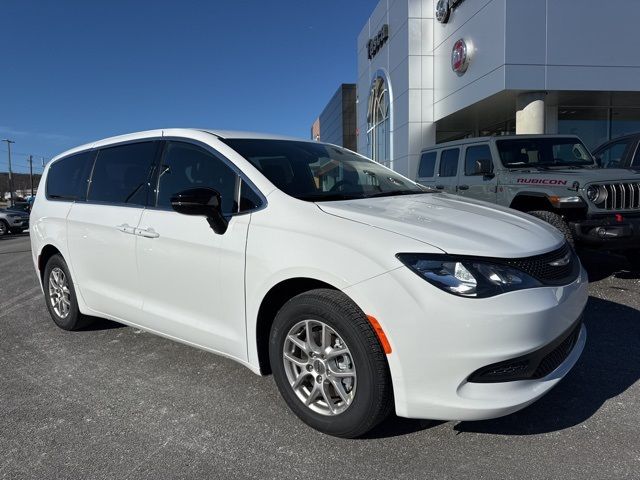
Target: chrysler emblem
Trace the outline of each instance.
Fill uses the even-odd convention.
[[[450,9],[449,0],[438,0],[436,7],[436,13],[435,11],[437,21],[441,23],[447,23],[450,15]]]
[[[553,267],[560,267],[568,265],[570,261],[571,257],[570,253],[567,253],[565,256],[557,260],[550,262],[549,265]]]

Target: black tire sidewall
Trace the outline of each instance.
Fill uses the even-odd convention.
[[[10,232],[8,224],[3,220],[0,220],[0,236],[8,235]]]
[[[275,381],[287,404],[300,419],[315,429],[331,435],[349,437],[358,435],[363,425],[367,423],[375,410],[374,396],[379,393],[375,386],[377,373],[370,357],[369,347],[356,327],[339,308],[327,308],[326,304],[313,298],[305,297],[297,297],[288,302],[279,312],[273,324],[271,331],[269,348],[270,362]],[[282,351],[286,335],[295,324],[304,319],[319,320],[333,328],[343,339],[351,352],[357,375],[356,393],[353,401],[346,411],[338,415],[328,416],[316,413],[302,403],[289,384],[284,368],[282,357]]]
[[[82,318],[78,306],[73,281],[66,263],[61,255],[56,254],[49,259],[45,267],[43,278],[43,286],[46,305],[55,324],[62,329],[67,330],[74,330],[82,326]],[[70,293],[70,301],[71,305],[69,314],[66,318],[62,318],[56,313],[51,304],[49,293],[49,279],[51,271],[58,266],[64,273],[68,282]]]

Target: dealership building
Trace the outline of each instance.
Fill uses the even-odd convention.
[[[445,141],[474,136],[535,133],[578,134],[591,149],[612,138],[640,130],[640,51],[637,47],[637,25],[640,18],[640,0],[380,0],[359,34],[357,41],[357,82],[356,119],[357,150],[404,174],[415,175],[421,149]]]

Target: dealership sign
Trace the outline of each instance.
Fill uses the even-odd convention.
[[[376,35],[367,42],[368,59],[371,60],[378,52],[386,42],[389,36],[388,28],[388,24],[384,24]]]
[[[471,57],[472,51],[471,45],[469,47],[464,39],[460,39],[455,42],[452,50],[451,59],[451,65],[454,72],[459,76],[461,76],[467,71]]]
[[[441,23],[447,23],[452,11],[460,5],[464,0],[438,0],[436,4],[436,12],[435,10],[436,19]]]

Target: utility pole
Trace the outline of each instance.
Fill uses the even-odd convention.
[[[33,172],[33,166],[32,159],[32,155],[29,155],[30,178],[31,194],[31,198],[33,198],[34,194]]]
[[[14,198],[13,189],[12,169],[11,160],[11,144],[15,143],[14,141],[7,139],[5,139],[1,140],[7,143],[8,153],[8,170],[9,180],[10,198],[10,202],[12,206],[14,202],[13,200]]]

